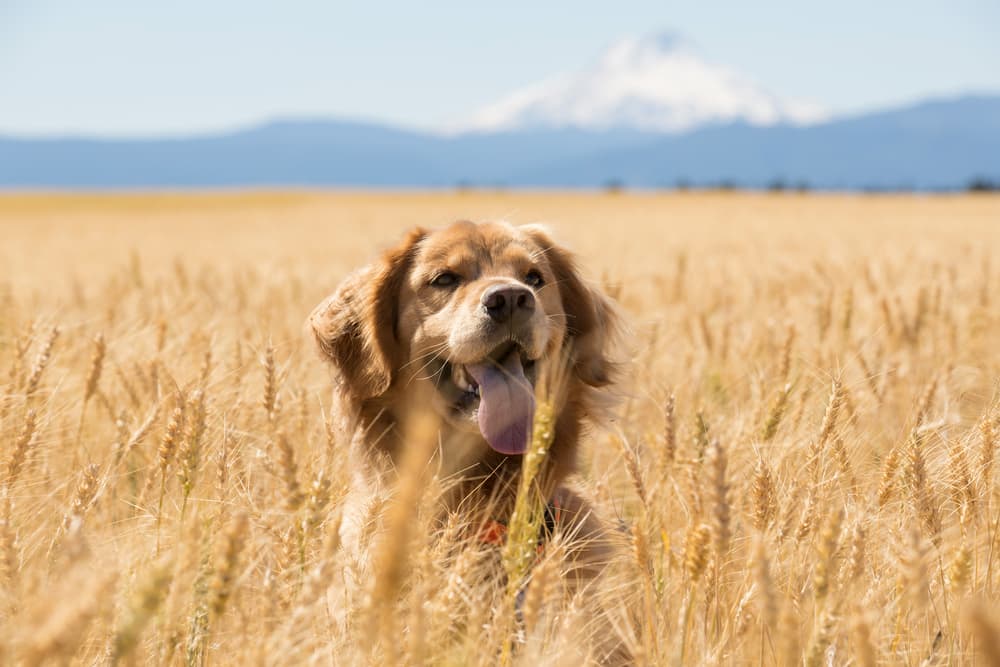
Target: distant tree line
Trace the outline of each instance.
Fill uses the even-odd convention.
[[[698,190],[711,191],[738,191],[743,190],[756,191],[805,193],[815,189],[807,180],[790,181],[777,176],[762,186],[746,186],[731,178],[725,178],[714,181],[695,182],[685,178],[678,179],[672,186],[665,184],[658,189],[672,189],[678,191]],[[966,191],[971,192],[1000,192],[1000,181],[985,177],[974,177],[963,187],[953,187],[921,188],[908,184],[869,186],[858,188],[815,188],[819,190],[853,190],[871,193],[942,192]],[[608,192],[620,193],[628,187],[625,180],[617,178],[612,178],[605,181],[603,189]]]
[[[686,178],[679,178],[673,184],[665,183],[651,189],[683,191],[748,191],[789,192],[804,193],[815,189],[807,180],[790,181],[777,176],[762,186],[746,186],[731,178],[697,182]],[[966,191],[971,193],[1000,192],[1000,179],[979,176],[971,178],[964,187],[941,187],[919,188],[909,184],[866,186],[858,188],[815,188],[819,190],[844,190],[871,193],[944,192]],[[505,190],[508,186],[503,183],[477,183],[462,180],[455,184],[455,189],[461,192],[480,190]],[[604,192],[615,194],[624,192],[629,186],[626,180],[619,178],[606,178],[601,187]]]
[[[966,190],[970,192],[995,192],[1000,191],[1000,180],[995,180],[985,177],[976,177],[969,181]]]

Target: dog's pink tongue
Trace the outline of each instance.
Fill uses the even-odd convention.
[[[499,364],[492,362],[466,366],[468,371],[479,385],[480,397],[478,420],[480,431],[491,447],[498,452],[509,455],[523,454],[527,449],[530,436],[535,406],[533,387],[525,377],[518,352],[513,351]]]

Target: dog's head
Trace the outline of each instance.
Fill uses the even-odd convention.
[[[566,381],[593,388],[610,384],[614,365],[608,354],[617,325],[614,306],[603,294],[583,281],[569,252],[554,243],[543,227],[492,223],[459,222],[434,233],[416,229],[378,261],[348,277],[335,293],[316,308],[308,320],[321,351],[338,370],[342,395],[357,408],[369,401],[400,402],[408,395],[432,396],[431,402],[445,422],[480,434],[493,449],[506,455],[525,452],[534,412],[534,388],[541,365],[566,355],[571,367]]]

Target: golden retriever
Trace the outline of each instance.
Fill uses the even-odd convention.
[[[605,529],[582,498],[564,485],[573,470],[585,426],[602,419],[602,405],[618,371],[614,357],[619,331],[617,308],[605,294],[582,279],[573,256],[539,226],[514,226],[501,222],[461,222],[436,231],[414,230],[373,263],[352,274],[312,312],[308,322],[320,350],[335,370],[335,398],[353,439],[356,501],[372,491],[372,476],[382,476],[398,462],[406,445],[403,425],[415,410],[432,411],[440,421],[438,452],[444,469],[460,478],[449,507],[453,511],[489,511],[491,525],[504,524],[516,493],[516,479],[531,437],[536,384],[544,367],[562,358],[567,367],[555,420],[555,431],[541,488],[558,515],[559,529],[578,543],[573,559],[581,572],[595,573],[608,555]],[[363,531],[358,517],[345,514],[343,532],[346,546]]]

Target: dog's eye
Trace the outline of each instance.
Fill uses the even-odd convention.
[[[530,270],[525,277],[524,282],[528,285],[532,287],[539,287],[545,282],[540,272],[536,270]]]
[[[444,271],[435,276],[430,283],[431,286],[445,288],[455,286],[459,281],[459,277],[456,273],[448,271]]]

